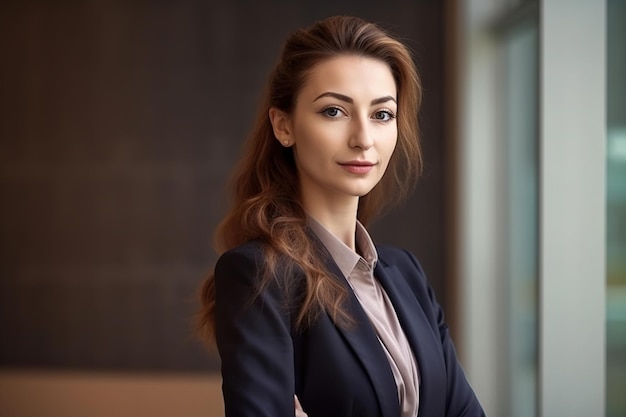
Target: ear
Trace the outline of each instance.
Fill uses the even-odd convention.
[[[289,115],[275,107],[271,107],[269,111],[269,118],[272,125],[273,130],[275,138],[285,147],[289,147],[294,144],[294,140],[292,128],[291,123],[291,119]]]

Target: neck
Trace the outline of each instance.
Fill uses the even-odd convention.
[[[308,204],[304,200],[304,207],[307,213],[326,228],[326,229],[352,249],[355,250],[355,238],[358,204],[359,200],[357,196],[348,201],[343,204],[325,205]]]

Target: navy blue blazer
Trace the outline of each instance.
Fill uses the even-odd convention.
[[[223,391],[226,417],[294,417],[294,392],[309,417],[400,417],[400,409],[396,384],[386,356],[371,324],[338,267],[322,246],[321,250],[328,270],[350,289],[346,306],[356,325],[341,329],[324,312],[312,326],[295,332],[293,324],[297,309],[290,294],[303,293],[304,278],[302,272],[294,271],[287,279],[292,280],[291,290],[282,285],[280,278],[258,293],[258,280],[262,272],[263,254],[261,242],[251,242],[222,254],[215,269],[216,309],[216,341],[222,363]],[[419,417],[468,417],[485,415],[458,362],[443,314],[416,258],[407,251],[391,248],[377,247],[379,259],[374,273],[387,293],[417,360],[419,376]]]

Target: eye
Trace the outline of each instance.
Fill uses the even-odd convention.
[[[387,122],[395,118],[396,116],[394,113],[389,110],[378,110],[380,111],[376,111],[373,115],[373,119],[377,121]]]
[[[338,118],[345,114],[345,112],[341,109],[337,107],[333,106],[329,107],[326,107],[319,113],[329,118]]]

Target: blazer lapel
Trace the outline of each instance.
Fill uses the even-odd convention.
[[[355,324],[347,329],[336,327],[353,351],[368,375],[377,395],[381,408],[381,414],[385,417],[395,417],[400,415],[400,408],[395,380],[386,356],[373,327],[350,286],[329,253],[326,253],[325,261],[327,269],[348,289],[348,298],[346,304],[347,311],[354,320]]]
[[[445,378],[446,372],[444,359],[442,354],[440,336],[429,324],[423,309],[410,287],[402,276],[402,272],[394,266],[383,266],[379,261],[374,273],[386,292],[393,305],[402,328],[413,350],[417,363],[420,382],[419,391],[419,416],[445,415],[445,391],[446,383]]]

